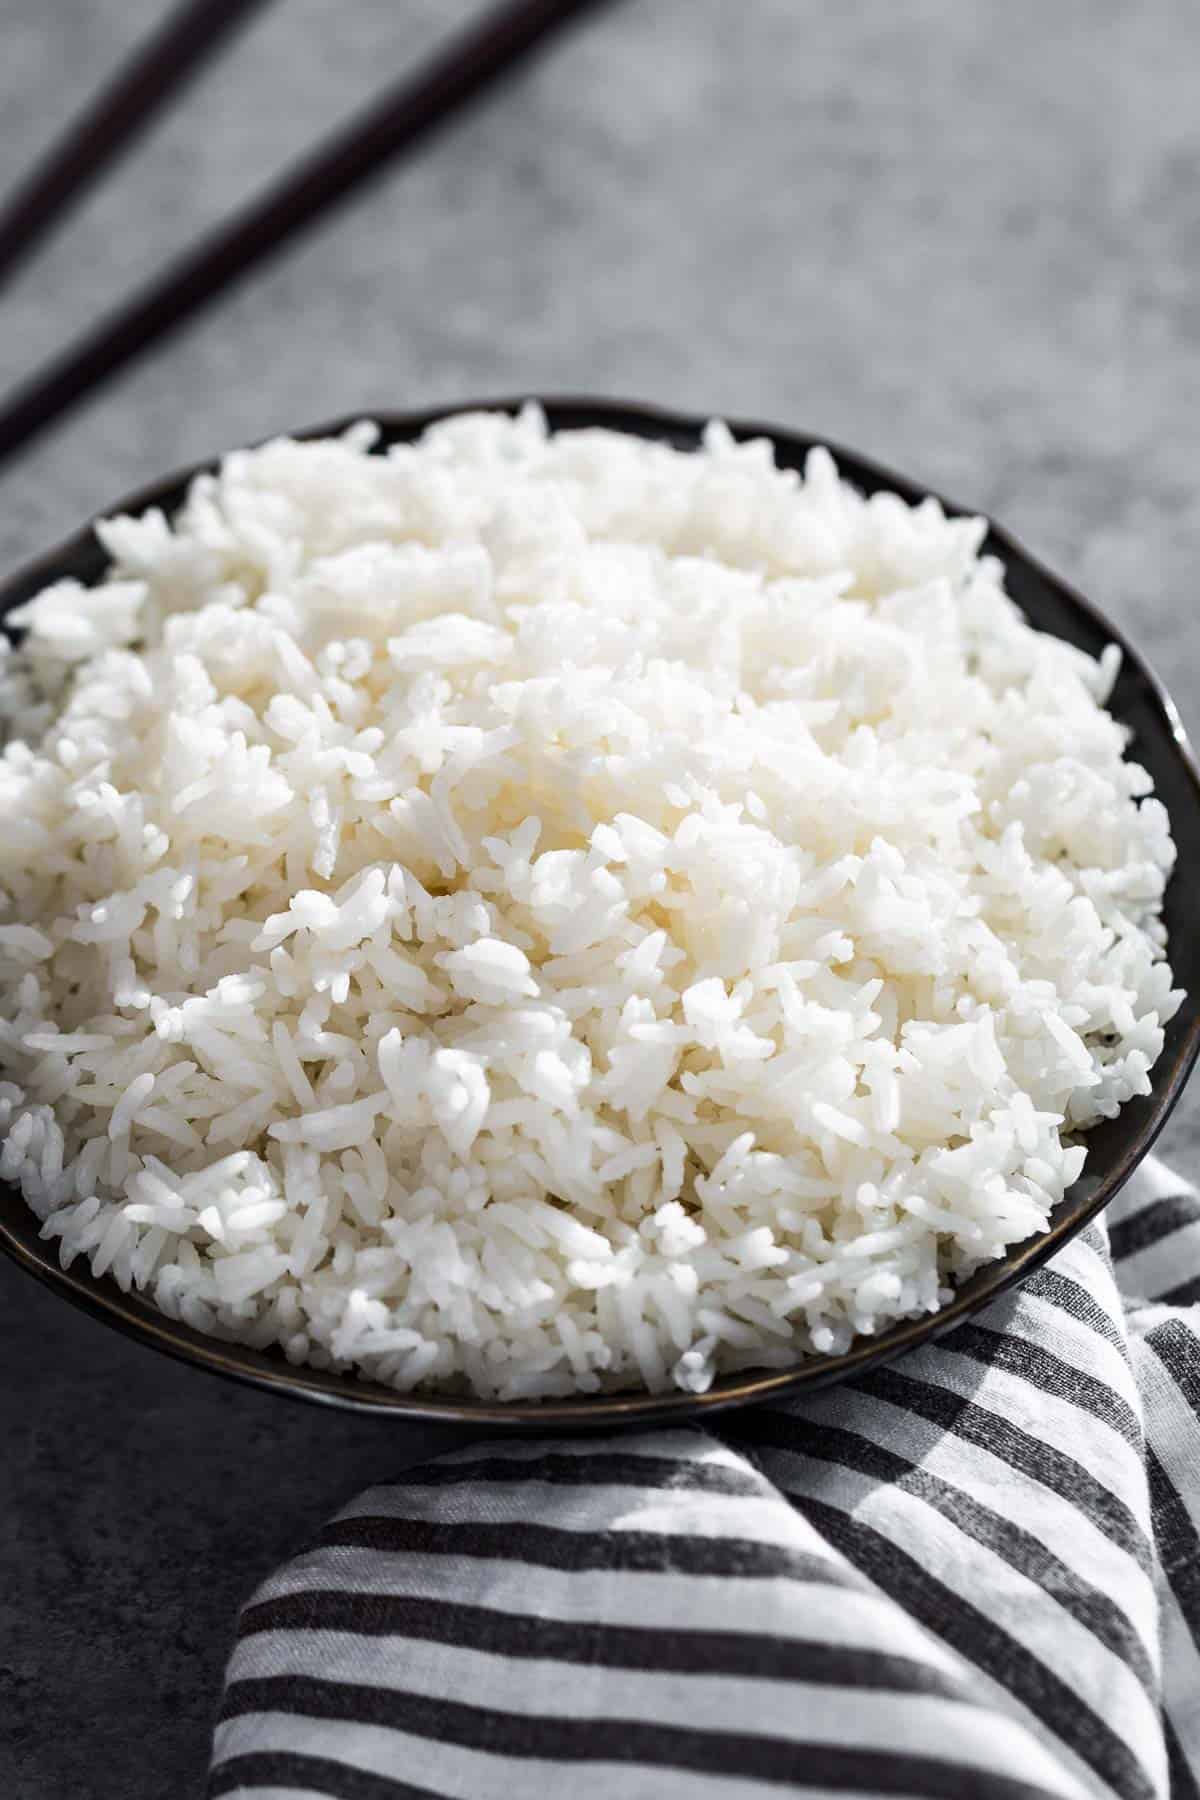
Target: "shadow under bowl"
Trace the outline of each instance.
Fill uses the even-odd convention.
[[[742,1371],[719,1380],[706,1394],[626,1392],[535,1402],[502,1402],[397,1392],[354,1375],[289,1365],[282,1354],[210,1338],[162,1314],[147,1300],[77,1265],[64,1272],[17,1188],[0,1182],[0,1246],[23,1268],[76,1306],[129,1335],[185,1362],[273,1392],[365,1414],[483,1428],[578,1430],[681,1420],[756,1401],[796,1396],[837,1382],[943,1336],[1045,1262],[1107,1205],[1145,1154],[1179,1098],[1200,1049],[1200,939],[1189,914],[1186,882],[1178,873],[1168,887],[1164,913],[1175,980],[1188,996],[1167,1029],[1150,1096],[1129,1101],[1118,1116],[1089,1131],[1087,1168],[1052,1213],[1048,1230],[975,1273],[941,1311],[859,1340],[843,1355],[810,1357],[789,1370]],[[1167,808],[1182,870],[1200,864],[1200,771],[1169,694],[1136,651],[1090,602],[1049,571],[1000,527],[991,526],[984,548],[1005,562],[1007,590],[1034,626],[1097,656],[1109,642],[1119,644],[1124,659],[1109,707],[1133,731],[1135,755],[1153,777],[1156,795]],[[624,402],[569,398],[542,401],[552,429],[611,428],[694,450],[705,421]],[[0,620],[51,581],[71,577],[91,584],[103,575],[108,560],[90,525],[0,587]],[[378,448],[413,440],[438,418],[466,410],[516,410],[520,399],[474,401],[415,413],[373,415],[382,430]],[[854,453],[830,444],[843,476],[866,493],[888,489],[915,503],[929,491]],[[216,464],[206,463],[173,475],[114,504],[105,514],[177,509],[193,475]],[[818,439],[768,425],[732,423],[735,438],[770,437],[781,466],[799,468]],[[297,432],[298,437],[334,436],[352,422],[348,418]],[[950,515],[970,510],[942,501]]]

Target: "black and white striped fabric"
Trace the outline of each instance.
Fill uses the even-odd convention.
[[[1200,1800],[1200,1200],[1152,1158],[1111,1211],[1024,1287],[934,1347],[811,1402],[724,1416],[708,1427],[591,1439],[485,1442],[425,1464],[361,1495],[255,1595],[242,1614],[216,1731],[210,1797],[504,1800],[566,1795],[572,1800],[757,1800],[774,1793],[1044,1800],[1048,1797]]]

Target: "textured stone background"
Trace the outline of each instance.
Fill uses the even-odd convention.
[[[1170,678],[1191,728],[1200,726],[1195,580],[1200,560],[1200,304],[1200,132],[1195,103],[1200,14],[1188,0],[1010,0],[1002,7],[931,0],[818,8],[784,0],[623,0],[152,356],[0,477],[0,568],[14,567],[130,486],[238,440],[342,412],[512,391],[594,391],[798,423],[867,450],[1000,517],[1123,623]],[[212,1702],[235,1607],[262,1574],[356,1488],[419,1455],[429,1438],[248,1395],[150,1354],[66,1310],[7,1266],[0,1273],[0,1793],[10,1800],[175,1800],[199,1792]],[[293,0],[267,10],[0,299],[0,384],[15,380],[399,71],[469,8],[458,0]],[[161,9],[161,0],[0,0],[0,143],[6,175],[18,170]],[[1172,1124],[1165,1147],[1179,1156],[1200,1138],[1199,1094]]]

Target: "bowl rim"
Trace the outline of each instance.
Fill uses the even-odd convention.
[[[1152,1108],[1135,1136],[1095,1186],[1073,1203],[1069,1189],[1048,1229],[980,1269],[939,1312],[900,1322],[877,1337],[858,1338],[847,1351],[776,1370],[743,1370],[723,1377],[705,1393],[629,1391],[511,1402],[390,1390],[352,1373],[290,1365],[277,1351],[260,1352],[236,1341],[204,1336],[88,1269],[62,1268],[39,1235],[36,1214],[18,1229],[0,1213],[0,1248],[22,1269],[85,1313],[175,1359],[264,1391],[374,1417],[522,1432],[607,1429],[697,1418],[760,1401],[798,1397],[875,1367],[940,1337],[1031,1275],[1099,1214],[1148,1152],[1180,1097],[1200,1051],[1200,996],[1193,997],[1194,1013],[1169,1064],[1156,1064]],[[935,497],[950,517],[985,517],[989,549],[1025,569],[1122,653],[1123,665],[1139,679],[1166,732],[1200,810],[1200,765],[1167,687],[1140,653],[1098,607],[989,516],[961,505],[823,434],[731,418],[724,420],[735,439],[768,438],[794,466],[813,446],[828,447],[845,479],[869,492],[887,489],[911,503]],[[379,426],[381,445],[412,440],[433,423],[465,412],[515,412],[531,401],[542,407],[553,429],[622,429],[653,440],[695,444],[711,417],[619,398],[529,393],[455,402],[405,411],[360,409],[331,421],[266,435],[259,444],[284,436],[299,440],[336,436],[364,419]],[[216,469],[223,451],[139,487],[91,516],[83,526],[0,582],[0,632],[9,609],[58,577],[64,565],[96,551],[95,522],[106,517],[178,504],[179,491],[197,475]]]

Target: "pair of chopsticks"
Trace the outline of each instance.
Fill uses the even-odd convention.
[[[509,0],[474,22],[272,186],[232,215],[135,296],[98,324],[0,403],[0,464],[9,458],[61,415],[348,193],[389,159],[447,121],[548,37],[601,0]],[[261,0],[187,0],[35,170],[0,216],[0,280],[33,247],[83,189],[235,28],[246,21]]]

